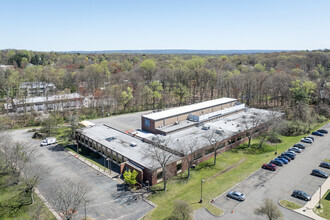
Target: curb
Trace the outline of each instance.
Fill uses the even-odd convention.
[[[62,220],[62,218],[60,216],[51,206],[43,196],[37,188],[35,188],[35,192],[42,201],[46,206],[52,213],[55,217],[58,220]]]
[[[310,219],[315,219],[311,217],[303,214],[299,212],[294,211],[296,210],[290,209],[280,204],[281,203],[279,202],[283,200],[278,200],[278,202],[277,202],[280,207],[281,205],[281,207],[293,212],[297,213],[301,215]]]

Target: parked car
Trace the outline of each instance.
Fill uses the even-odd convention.
[[[301,144],[296,144],[292,146],[300,149],[305,149],[305,145]]]
[[[287,160],[289,163],[291,160],[291,158],[285,155],[280,155],[279,158],[283,158]]]
[[[330,169],[330,163],[328,162],[321,162],[320,165],[320,167],[326,168]]]
[[[293,151],[287,150],[289,151],[287,151],[283,153],[291,154],[295,156],[296,156],[297,153]]]
[[[263,164],[262,167],[264,169],[266,169],[274,171],[276,170],[276,166],[273,164],[269,164],[271,163],[267,164]]]
[[[293,151],[297,153],[301,153],[301,149],[300,149],[296,147],[293,147],[289,149],[289,151]]]
[[[227,195],[227,197],[235,199],[239,201],[243,201],[245,200],[245,196],[244,194],[237,191],[229,191]]]
[[[311,175],[318,176],[324,178],[328,178],[328,174],[322,171],[317,169],[313,169]]]
[[[310,136],[308,136],[304,138],[309,138],[310,139],[314,142],[315,141],[314,137]]]
[[[328,134],[328,131],[324,129],[320,129],[318,130],[317,131],[317,132],[325,134]]]
[[[320,136],[324,136],[324,134],[317,131],[313,131],[315,132],[312,132],[312,135]]]
[[[275,160],[279,160],[283,162],[284,164],[288,164],[288,160],[287,160],[283,158],[278,157],[276,158],[275,159]]]
[[[295,158],[295,155],[288,153],[290,152],[287,152],[283,153],[280,155],[288,157],[292,160],[296,159]]]
[[[271,159],[270,164],[273,164],[277,166],[283,166],[284,163],[282,161],[278,160],[272,160]]]
[[[306,143],[312,144],[314,142],[310,139],[308,138],[305,138],[301,139],[301,142]]]
[[[292,194],[293,197],[299,198],[304,200],[309,201],[311,200],[311,197],[306,193],[302,191],[298,190],[294,190]]]

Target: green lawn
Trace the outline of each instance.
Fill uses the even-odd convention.
[[[2,173],[0,179],[0,219],[13,220],[28,220],[41,219],[49,219],[51,220],[56,219],[36,194],[34,194],[34,198],[35,202],[31,205],[31,197],[29,192],[25,192],[25,184],[18,182],[19,178],[12,175]]]
[[[261,150],[256,150],[256,147],[249,149],[244,149],[241,144],[240,149],[233,149],[217,156],[217,165],[213,167],[213,158],[198,165],[191,173],[191,177],[188,181],[186,178],[186,172],[169,180],[167,186],[168,188],[166,192],[156,189],[162,189],[163,185],[161,183],[153,187],[157,192],[148,198],[158,206],[144,218],[146,219],[163,219],[169,216],[173,209],[174,201],[181,200],[188,202],[194,210],[207,207],[210,200],[221,194],[237,183],[241,181],[261,167],[262,164],[268,162],[276,156],[274,154],[276,146],[265,145]],[[278,154],[282,153],[306,135],[300,135],[302,136],[288,137],[282,137],[282,143],[278,144]],[[204,179],[203,188],[203,203],[201,204],[197,202],[200,200],[201,180]],[[253,140],[253,143],[257,143],[257,140]]]
[[[287,200],[282,200],[278,203],[280,203],[281,206],[282,204],[282,206],[292,210],[298,209],[302,207],[303,207],[303,206],[292,202]]]
[[[326,194],[322,197],[321,202],[321,209],[317,208],[318,205],[312,210],[318,215],[326,219],[330,219],[330,190],[328,190]]]

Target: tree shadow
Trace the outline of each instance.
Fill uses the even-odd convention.
[[[330,193],[328,193],[326,197],[324,199],[328,201],[330,201]]]
[[[61,145],[54,145],[47,148],[47,149],[54,152],[63,151],[66,149]]]

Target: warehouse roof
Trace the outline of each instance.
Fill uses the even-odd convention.
[[[184,106],[171,109],[159,112],[146,115],[143,115],[142,117],[153,120],[157,120],[165,118],[173,117],[174,116],[188,113],[192,112],[211,107],[223,104],[230,102],[236,101],[238,99],[228,98],[221,98],[213,100],[212,100],[194,104]]]
[[[229,138],[247,129],[243,124],[244,118],[249,118],[254,115],[258,115],[258,117],[261,117],[263,121],[266,121],[270,114],[270,111],[260,109],[250,108],[243,112],[236,113],[234,114],[219,118],[209,122],[207,122],[204,124],[210,126],[210,129],[206,130],[203,129],[202,126],[196,126],[181,130],[177,132],[171,133],[168,137],[171,141],[168,147],[178,150],[178,146],[186,144],[195,139],[199,140],[198,141],[197,149],[199,149],[210,145],[209,142],[208,137],[212,132],[212,130],[221,129],[223,133],[219,141]],[[153,136],[148,136],[148,139],[152,139]]]
[[[130,161],[132,161],[152,170],[159,168],[160,166],[157,161],[151,158],[146,156],[146,152],[150,151],[148,142],[146,143],[139,139],[126,134],[116,130],[106,125],[96,125],[96,126],[83,129],[81,133],[103,145],[108,148],[124,156]],[[179,160],[179,156],[173,155],[169,162]]]

